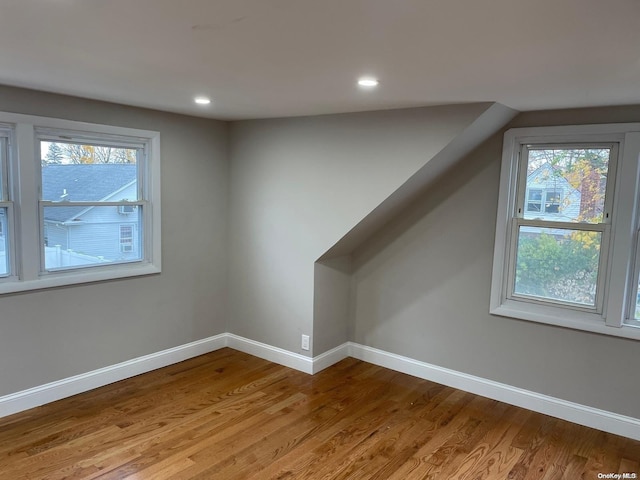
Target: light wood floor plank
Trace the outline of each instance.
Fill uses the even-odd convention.
[[[490,480],[495,479],[596,479],[599,473],[640,473],[640,443],[563,421],[348,358],[313,377],[230,349],[224,349],[0,420],[0,478],[10,480],[152,480],[373,479],[377,480],[450,479]]]

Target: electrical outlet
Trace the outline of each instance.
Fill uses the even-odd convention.
[[[302,335],[301,346],[302,350],[304,350],[308,351],[310,348],[310,339],[309,335],[303,335],[305,334]]]

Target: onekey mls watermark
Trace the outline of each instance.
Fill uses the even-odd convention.
[[[637,479],[639,474],[630,472],[626,472],[624,473],[598,473],[597,478],[600,479],[612,479],[616,480],[625,479]]]

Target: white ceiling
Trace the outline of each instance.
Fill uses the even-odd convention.
[[[0,83],[201,116],[225,119],[277,117],[478,101],[497,101],[519,110],[640,103],[640,0],[0,0]],[[363,74],[379,76],[381,84],[375,91],[361,91],[354,82]],[[193,104],[194,95],[209,95],[214,102],[206,108]]]

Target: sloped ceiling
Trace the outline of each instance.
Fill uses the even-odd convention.
[[[459,162],[482,143],[502,128],[517,115],[516,111],[500,104],[495,103],[487,105],[485,110],[445,147],[431,158],[426,158],[423,166],[405,182],[351,229],[334,245],[317,260],[321,261],[350,254],[356,248],[374,232],[383,226],[407,207],[440,175]]]

